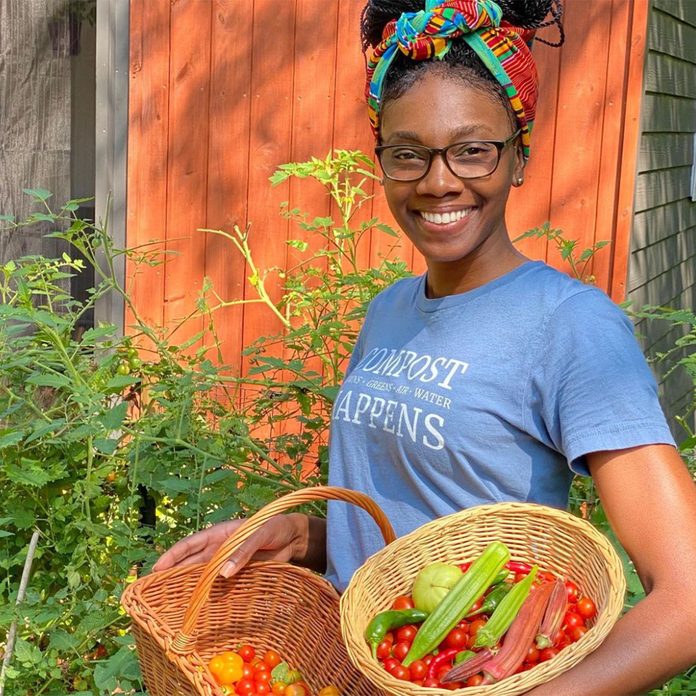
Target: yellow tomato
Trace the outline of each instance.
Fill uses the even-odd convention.
[[[318,692],[317,696],[341,696],[340,692],[335,685],[327,685]]]

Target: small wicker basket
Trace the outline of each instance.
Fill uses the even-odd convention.
[[[209,562],[152,574],[135,581],[123,593],[121,603],[132,619],[132,628],[146,686],[150,696],[223,696],[206,666],[213,654],[247,643],[258,649],[275,649],[294,667],[301,670],[310,687],[318,689],[333,682],[346,696],[379,696],[381,692],[350,663],[341,636],[338,593],[326,580],[311,571],[285,563],[273,562],[250,563],[232,578],[226,579],[218,574],[227,557],[268,519],[290,508],[319,500],[340,500],[362,507],[374,518],[387,545],[394,539],[393,528],[382,511],[369,497],[355,491],[329,486],[308,488],[288,494],[270,503],[253,516],[228,539]]]
[[[353,576],[340,602],[342,632],[349,656],[355,666],[374,683],[374,690],[402,696],[449,696],[452,690],[421,687],[392,677],[371,656],[364,634],[367,624],[375,614],[388,608],[396,595],[409,594],[416,574],[425,565],[435,562],[457,562],[474,559],[492,540],[500,540],[509,547],[513,559],[538,564],[540,568],[573,580],[597,605],[598,611],[590,629],[579,641],[565,648],[553,659],[488,686],[466,688],[455,692],[468,696],[499,695],[510,696],[521,694],[553,678],[576,664],[600,644],[622,612],[626,585],[621,561],[609,541],[587,522],[568,513],[539,505],[523,503],[503,503],[478,506],[437,519],[400,538],[369,558]]]

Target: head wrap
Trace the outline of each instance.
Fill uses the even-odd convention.
[[[387,72],[399,50],[413,60],[443,59],[450,49],[453,40],[461,37],[473,50],[485,66],[505,90],[520,128],[524,157],[529,157],[530,137],[534,119],[538,94],[538,80],[535,64],[529,46],[534,35],[533,31],[501,24],[502,10],[493,0],[426,0],[425,10],[404,13],[396,20],[390,21],[384,28],[381,42],[368,54],[366,94],[369,116],[373,131],[378,136],[382,94]]]

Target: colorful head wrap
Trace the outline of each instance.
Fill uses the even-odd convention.
[[[413,13],[403,13],[398,20],[392,20],[384,28],[381,42],[371,51],[367,59],[367,73],[366,96],[370,121],[376,138],[378,134],[383,88],[387,72],[399,50],[413,60],[443,59],[450,49],[453,40],[461,37],[475,52],[486,67],[505,90],[521,130],[521,140],[525,158],[529,158],[530,136],[534,120],[538,93],[538,80],[535,64],[529,46],[534,35],[534,31],[501,25],[502,9],[492,0],[425,0],[425,10]]]

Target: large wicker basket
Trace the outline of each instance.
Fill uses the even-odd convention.
[[[503,503],[479,506],[435,520],[400,538],[369,558],[354,575],[340,601],[342,632],[349,656],[357,668],[373,682],[375,690],[403,696],[444,696],[453,694],[451,690],[420,687],[392,677],[372,658],[364,637],[365,628],[372,617],[389,606],[395,596],[409,593],[414,579],[421,567],[433,562],[454,562],[474,559],[493,540],[500,540],[509,547],[513,559],[535,563],[541,568],[574,580],[583,592],[596,601],[598,612],[591,628],[579,641],[564,649],[555,658],[489,686],[465,688],[456,692],[469,696],[521,694],[569,669],[600,644],[620,615],[624,604],[625,582],[621,561],[608,540],[587,522],[568,513],[539,505],[520,503]]]
[[[350,663],[341,637],[338,593],[326,580],[311,571],[284,563],[272,562],[251,563],[229,580],[219,576],[219,571],[228,556],[268,519],[290,508],[318,500],[333,499],[355,504],[367,510],[375,520],[387,545],[394,539],[393,529],[380,508],[366,495],[336,487],[314,487],[288,494],[264,507],[224,543],[210,562],[148,575],[131,584],[122,595],[122,604],[132,619],[132,628],[147,689],[150,696],[222,696],[206,666],[214,653],[248,643],[259,649],[275,649],[294,667],[300,669],[312,689],[333,683],[347,696],[375,696],[382,693]]]

